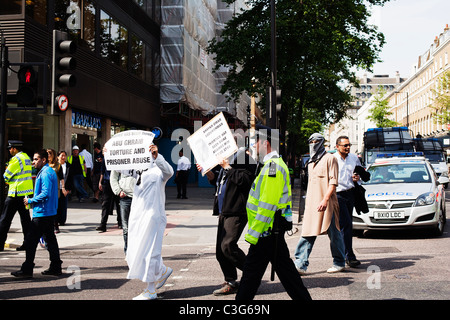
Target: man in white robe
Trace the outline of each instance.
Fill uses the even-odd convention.
[[[128,245],[126,257],[129,268],[127,279],[139,279],[148,285],[146,289],[133,300],[151,300],[157,298],[156,289],[161,288],[173,271],[170,267],[166,267],[163,262],[161,254],[163,237],[167,221],[165,211],[165,185],[174,172],[171,166],[158,151],[157,146],[151,144],[150,148],[153,158],[150,168],[143,171],[139,171],[134,174],[137,180],[133,196],[129,220],[128,233]]]

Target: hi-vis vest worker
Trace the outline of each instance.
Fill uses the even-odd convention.
[[[83,175],[86,179],[85,161],[83,156],[79,155],[78,154],[79,159],[83,174]],[[67,162],[71,165],[72,165],[73,157],[73,155],[71,155],[67,158]],[[74,146],[73,149],[74,150],[79,150],[78,146]]]
[[[25,196],[33,194],[32,167],[31,160],[27,154],[21,151],[19,151],[12,157],[5,171],[3,176],[5,181],[9,186],[8,197]],[[15,148],[22,148],[22,142],[13,140],[9,142],[8,149]]]
[[[268,236],[273,228],[274,217],[277,210],[282,209],[282,216],[284,219],[284,211],[288,205],[292,209],[292,199],[291,192],[289,171],[287,166],[281,158],[279,158],[276,152],[269,160],[265,161],[264,165],[260,173],[255,180],[250,191],[246,207],[248,218],[248,231],[244,239],[251,244],[257,244],[260,237]]]

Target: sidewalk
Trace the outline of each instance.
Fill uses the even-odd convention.
[[[117,221],[117,212],[114,208],[113,215],[108,218],[107,231],[103,233],[100,233],[94,229],[99,225],[101,217],[101,202],[93,203],[92,200],[80,204],[77,200],[72,200],[68,206],[68,216],[66,225],[60,227],[61,233],[57,235],[59,245],[62,249],[67,246],[73,247],[85,244],[98,242],[100,236],[102,242],[107,242],[112,248],[119,248],[123,247],[122,230],[118,228]],[[184,224],[193,219],[198,219],[201,225],[201,221],[209,218],[216,225],[216,218],[212,216],[212,212],[214,197],[214,188],[205,188],[193,186],[189,186],[187,191],[188,195],[188,199],[176,199],[177,192],[176,187],[166,187],[166,205],[167,225],[165,233],[166,236],[178,226],[182,228]],[[16,214],[12,223],[5,246],[5,250],[14,250],[22,244],[23,240],[22,230],[18,213]],[[297,185],[297,179],[292,189],[293,217],[294,225],[298,220],[298,210],[300,195],[300,190]],[[209,235],[202,235],[202,240],[195,240],[202,242],[215,243],[215,230]],[[165,239],[164,243],[173,244],[183,243],[181,240],[173,239]]]
[[[69,205],[67,225],[60,227],[61,232],[57,235],[64,272],[62,277],[50,277],[41,275],[41,271],[47,269],[49,263],[47,250],[38,247],[36,254],[34,276],[32,280],[16,279],[9,274],[19,269],[25,258],[25,251],[17,252],[14,248],[22,244],[22,235],[19,215],[16,214],[8,236],[10,247],[0,254],[1,265],[0,272],[0,299],[51,300],[57,299],[84,300],[129,300],[141,292],[143,288],[142,281],[125,279],[129,268],[124,258],[122,230],[117,227],[116,211],[109,218],[106,232],[101,233],[95,230],[100,221],[101,211],[101,204],[91,202],[79,203],[73,200]],[[166,187],[166,205],[167,223],[162,252],[164,263],[175,271],[165,286],[158,291],[160,298],[170,300],[233,300],[235,296],[215,297],[210,293],[219,288],[224,279],[215,257],[215,248],[217,229],[217,217],[212,215],[214,188],[188,187],[187,195],[189,199],[176,199],[176,187]],[[258,299],[289,299],[278,280],[270,283],[264,279]],[[292,236],[285,236],[289,246],[294,246],[298,240],[298,232]],[[238,244],[244,252],[248,251],[249,244],[243,240],[244,232]],[[294,212],[294,227],[299,229],[296,212]],[[77,282],[80,287],[72,288]]]
[[[57,236],[59,245],[62,249],[67,246],[75,246],[82,245],[86,243],[94,243],[99,241],[108,243],[111,248],[123,248],[122,230],[118,228],[117,221],[117,212],[114,207],[113,215],[108,217],[107,232],[101,233],[95,230],[100,223],[101,215],[101,202],[93,203],[92,199],[80,204],[76,199],[69,202],[68,208],[67,221],[66,225],[60,227],[60,232]],[[188,217],[194,214],[212,214],[212,210],[214,195],[214,189],[210,188],[188,187],[188,199],[176,199],[176,187],[166,187],[166,204],[167,226],[165,235],[169,234],[176,226],[186,221]],[[22,244],[23,240],[22,230],[18,213],[14,216],[5,246],[5,250],[14,250]]]

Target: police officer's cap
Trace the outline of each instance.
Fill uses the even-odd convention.
[[[271,137],[272,133],[271,131],[272,129],[270,127],[259,124],[257,124],[255,128],[256,130],[257,141],[258,140],[266,140],[271,141]]]
[[[14,147],[15,148],[22,148],[23,146],[23,141],[17,140],[8,140],[8,144],[7,149],[10,149]]]

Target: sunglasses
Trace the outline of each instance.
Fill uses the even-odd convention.
[[[344,145],[338,145],[345,148],[351,147],[353,145],[351,144],[346,144]]]

